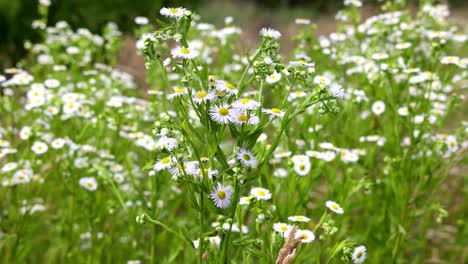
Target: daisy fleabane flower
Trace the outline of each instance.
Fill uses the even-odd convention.
[[[254,110],[258,109],[261,105],[261,103],[249,98],[243,98],[233,102],[232,105],[233,107],[244,111],[249,110]]]
[[[257,164],[258,163],[256,158],[251,152],[244,148],[241,148],[238,153],[237,155],[237,159],[245,166],[250,167],[255,167]]]
[[[93,177],[84,177],[79,180],[79,184],[86,189],[90,191],[95,191],[97,189],[98,185],[96,179]]]
[[[32,145],[31,150],[36,154],[40,155],[46,152],[47,152],[48,148],[47,144],[46,144],[43,142],[37,141],[39,142],[36,142]]]
[[[276,72],[272,73],[273,74],[267,76],[266,78],[266,82],[272,84],[273,84],[281,80],[281,74],[277,72]]]
[[[325,76],[320,76],[320,75],[313,78],[315,79],[312,81],[316,84],[324,85],[326,86],[330,85],[331,82],[330,79]]]
[[[288,217],[288,220],[294,222],[309,222],[310,220],[311,219],[305,216],[299,215],[294,215],[296,216],[292,216]]]
[[[199,55],[199,51],[192,47],[185,47],[177,46],[171,50],[171,53],[173,57],[174,58],[193,59]]]
[[[295,237],[296,239],[300,239],[301,243],[309,243],[315,240],[315,236],[312,231],[308,230],[297,230]]]
[[[352,255],[352,259],[355,264],[359,264],[363,263],[366,258],[366,254],[367,252],[366,247],[361,245],[355,248]]]
[[[326,203],[326,207],[330,209],[332,211],[338,214],[343,214],[344,212],[344,211],[339,204],[333,201],[327,201]]]
[[[270,200],[272,196],[269,190],[264,188],[256,187],[251,189],[250,194],[258,200]]]
[[[275,39],[279,39],[281,37],[281,33],[278,31],[274,29],[268,28],[262,28],[260,32],[260,35],[264,37],[267,37]]]
[[[329,88],[329,93],[334,97],[339,99],[343,99],[345,96],[344,90],[340,84],[333,83]]]
[[[372,108],[372,112],[376,115],[381,115],[385,110],[385,103],[382,101],[377,101],[373,103]]]
[[[206,91],[200,90],[202,91],[195,92],[193,95],[193,101],[198,104],[205,103],[209,101],[212,101],[216,99],[216,96],[214,92]]]
[[[239,203],[241,205],[249,205],[253,197],[251,196],[243,196],[245,197],[241,197]]]
[[[187,89],[185,88],[178,87],[174,88],[174,93],[169,94],[167,97],[169,100],[173,100],[174,98],[182,96],[188,93]]]
[[[210,196],[214,203],[218,208],[226,208],[230,205],[230,201],[232,193],[230,189],[224,186],[220,183],[218,181],[217,187],[214,188],[210,194]]]
[[[229,105],[225,104],[220,106],[213,105],[210,109],[210,117],[216,122],[220,124],[227,124],[231,122],[232,120],[232,110]]]
[[[291,230],[292,226],[285,223],[279,222],[278,223],[274,223],[273,226],[274,231],[283,234],[289,232]]]
[[[236,109],[235,109],[232,115],[232,122],[237,125],[242,125],[247,124],[252,125],[256,125],[258,124],[260,120],[259,119],[256,115],[252,114],[247,114],[247,112],[243,112],[242,110]]]
[[[187,11],[186,9],[181,7],[177,8],[169,8],[163,7],[162,9],[161,7],[160,13],[161,15],[172,18],[176,18],[178,19],[183,17],[185,11]]]
[[[153,169],[157,172],[171,168],[172,162],[172,158],[169,156],[162,159],[161,159],[153,165]]]
[[[270,119],[272,119],[276,117],[282,119],[284,115],[286,113],[282,110],[278,108],[272,108],[270,109],[263,109],[262,112],[267,114],[270,115]]]

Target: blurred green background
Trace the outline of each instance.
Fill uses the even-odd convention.
[[[295,17],[302,16],[312,18],[318,15],[328,15],[332,20],[335,10],[343,5],[343,0],[217,0],[193,0],[188,1],[174,0],[51,0],[48,21],[49,25],[65,19],[73,28],[83,27],[88,28],[93,32],[98,33],[104,24],[110,21],[115,21],[123,32],[132,32],[134,16],[146,16],[153,20],[162,6],[183,6],[200,13],[205,21],[210,22],[222,23],[224,17],[232,15],[238,20],[239,24],[244,26],[250,23],[265,24],[273,20],[279,23],[285,19],[291,20]],[[14,65],[24,54],[23,44],[25,40],[34,40],[38,37],[31,28],[32,21],[38,17],[38,0],[0,0],[0,65],[4,67]],[[468,0],[449,0],[451,6],[455,8],[464,4]],[[364,2],[377,2],[377,0],[364,0]]]

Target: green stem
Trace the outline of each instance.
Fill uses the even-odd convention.
[[[227,252],[229,247],[229,243],[230,235],[232,231],[232,222],[223,242],[222,250],[221,255],[222,262],[220,263],[227,263]],[[235,215],[237,207],[239,200],[240,188],[239,181],[240,180],[236,179],[235,186],[235,190],[234,197],[232,201],[234,203],[232,209],[230,218],[233,219],[235,218]]]
[[[198,263],[201,264],[203,261],[203,250],[204,242],[203,238],[204,222],[204,194],[202,189],[200,192],[200,210],[199,215],[200,227],[199,246],[199,250]]]

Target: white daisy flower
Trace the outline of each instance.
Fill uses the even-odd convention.
[[[281,178],[286,178],[288,175],[288,170],[287,170],[283,168],[278,168],[274,171],[273,175],[274,177]]]
[[[214,92],[212,92],[202,91],[204,90],[196,92],[193,95],[193,101],[198,104],[205,103],[209,101],[214,101],[216,98],[216,96]]]
[[[284,114],[285,114],[284,110],[282,110],[278,108],[272,108],[270,109],[263,109],[262,112],[268,114],[270,116],[270,120],[274,118],[283,118]]]
[[[239,204],[242,205],[249,205],[253,197],[251,196],[243,196],[245,197],[240,197],[240,199]]]
[[[448,148],[448,151],[453,153],[454,152],[458,151],[458,145],[456,137],[452,135],[451,135],[447,137],[445,141]]]
[[[331,82],[330,79],[325,76],[320,76],[321,75],[314,77],[313,83],[314,82],[315,84],[319,84],[327,86],[330,85]]]
[[[181,7],[177,8],[168,8],[164,7],[160,9],[160,14],[167,17],[172,18],[180,19],[181,18],[184,16],[184,12],[187,11],[186,9]]]
[[[331,95],[336,98],[343,99],[345,97],[345,93],[344,90],[340,84],[334,83],[329,87],[329,90],[328,90]]]
[[[60,149],[64,146],[65,142],[65,140],[61,138],[58,138],[54,139],[51,143],[51,147],[55,149]]]
[[[26,169],[22,169],[15,172],[15,173],[13,176],[13,183],[16,184],[22,184],[30,182],[30,181],[33,176],[33,172],[30,170]]]
[[[232,95],[233,94],[237,94],[238,90],[234,85],[228,82],[219,80],[221,81],[215,81],[216,89],[219,91],[223,92],[227,92],[227,93]]]
[[[26,140],[30,137],[32,132],[30,127],[26,126],[24,127],[20,130],[20,131],[19,135],[22,140]]]
[[[178,141],[176,139],[164,136],[160,138],[156,144],[156,146],[162,149],[167,149],[165,150],[171,151],[175,149],[178,145]]]
[[[383,60],[388,58],[389,57],[388,54],[384,53],[375,53],[372,55],[372,59],[377,60]]]
[[[90,191],[95,191],[97,189],[98,185],[96,179],[93,177],[84,177],[79,180],[79,184],[86,189]]]
[[[297,174],[301,176],[305,176],[309,173],[311,168],[311,164],[308,158],[307,160],[296,162],[294,164],[294,169]]]
[[[275,71],[275,72],[270,75],[269,74],[266,78],[266,82],[272,84],[273,84],[281,80],[281,74]]]
[[[409,110],[407,106],[402,106],[404,107],[400,107],[397,112],[399,112],[397,113],[401,116],[408,116],[409,112]]]
[[[296,239],[300,239],[301,241],[301,243],[310,243],[315,240],[315,236],[312,231],[308,230],[297,230],[295,236]]]
[[[4,164],[4,165],[1,170],[3,172],[9,172],[17,168],[18,166],[19,165],[15,162],[11,162]]]
[[[250,194],[258,200],[270,200],[272,195],[271,194],[269,190],[264,188],[256,187],[251,189]]]
[[[460,59],[458,58],[460,57],[454,56],[446,56],[441,59],[441,64],[458,64]]]
[[[295,215],[297,216],[289,216],[288,219],[289,221],[296,222],[309,222],[310,220],[311,219],[305,216],[299,215]]]
[[[403,50],[408,48],[411,47],[411,43],[409,42],[405,42],[403,43],[399,43],[394,47],[398,50]]]
[[[326,203],[326,207],[333,211],[334,212],[338,214],[343,214],[344,212],[344,211],[340,206],[339,204],[333,201],[327,201]]]
[[[171,50],[171,55],[175,58],[189,59],[193,59],[199,55],[199,51],[192,47],[185,47],[177,46],[177,47]]]
[[[251,152],[244,148],[241,148],[238,153],[237,155],[237,159],[245,166],[250,167],[255,167],[257,164],[258,163],[256,158]]]
[[[257,125],[260,121],[260,120],[256,115],[252,114],[249,115],[245,112],[239,111],[241,110],[237,110],[233,112],[232,118],[232,122],[237,125],[242,125],[246,124],[253,125]]]
[[[217,187],[213,189],[210,195],[211,198],[216,206],[223,209],[229,207],[232,193],[232,191],[228,188],[224,186],[220,183],[218,181]]]
[[[359,264],[363,263],[366,258],[366,255],[367,251],[365,246],[362,245],[355,248],[352,255],[352,259],[355,264]]]
[[[135,16],[134,22],[139,25],[146,25],[150,22],[149,21],[147,17],[140,16],[137,16],[136,18]]]
[[[188,92],[186,88],[178,87],[176,88],[174,88],[174,93],[168,94],[167,98],[170,100],[172,100],[177,97],[180,97],[186,94],[188,94]]]
[[[44,85],[48,88],[52,88],[50,89],[57,88],[59,85],[60,87],[60,82],[58,80],[54,79],[48,79],[44,81]]]
[[[234,108],[239,109],[243,111],[254,110],[258,109],[261,105],[261,103],[249,98],[243,98],[233,102],[232,105]]]
[[[32,145],[31,150],[35,153],[39,155],[44,154],[46,151],[47,153],[48,148],[47,144],[46,144],[43,142],[37,141]]]
[[[376,115],[381,115],[385,110],[385,103],[382,101],[377,101],[373,103],[372,108],[372,112]]]
[[[279,39],[281,37],[281,33],[278,31],[274,29],[268,28],[262,28],[260,32],[260,35],[264,37],[267,37],[275,39]]]
[[[210,117],[216,122],[220,124],[227,124],[231,122],[232,121],[232,117],[233,111],[230,107],[229,105],[225,104],[220,106],[214,105],[210,108]]]
[[[274,223],[273,226],[274,231],[280,233],[284,233],[282,234],[289,232],[291,230],[292,226],[285,223],[279,222],[278,223]]]
[[[171,168],[172,162],[172,158],[170,156],[163,158],[158,161],[153,165],[153,169],[157,172]]]

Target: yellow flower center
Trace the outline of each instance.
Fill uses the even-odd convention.
[[[243,98],[242,100],[241,98],[241,103],[244,105],[248,103],[248,102],[252,100],[249,98]]]
[[[205,91],[201,91],[197,93],[197,98],[200,99],[204,98],[208,95],[207,94]]]
[[[299,168],[301,171],[305,169],[305,165],[301,163],[299,166]]]
[[[173,9],[170,9],[170,13],[175,14],[179,13],[179,10],[175,8],[171,8]]]
[[[247,115],[242,114],[238,116],[238,120],[242,122],[246,122],[248,119]]]
[[[181,94],[185,92],[185,89],[183,88],[177,88],[175,91],[176,94]]]
[[[280,230],[285,231],[289,230],[288,229],[288,227],[284,225],[283,224],[280,228]]]
[[[180,53],[185,54],[185,55],[190,53],[190,50],[187,48],[182,48],[181,50],[180,48]]]
[[[93,187],[93,182],[89,181],[88,180],[87,185],[89,188]]]
[[[277,108],[272,108],[271,111],[272,112],[276,114],[280,114],[281,112],[281,110]]]
[[[161,160],[162,165],[163,164],[166,164],[170,162],[171,160],[171,158],[169,157],[167,157]]]
[[[221,107],[218,111],[219,114],[223,116],[225,116],[229,114],[229,109],[225,107]]]
[[[225,85],[228,89],[232,90],[236,88],[235,87],[234,85],[230,83],[226,83]]]
[[[262,190],[260,190],[257,192],[259,196],[265,196],[266,194],[266,192]]]
[[[224,190],[220,189],[222,190],[218,190],[217,193],[218,199],[219,197],[222,201],[223,200],[226,198],[226,194]]]
[[[251,157],[247,154],[243,154],[242,156],[244,160],[249,161],[251,160]]]
[[[332,204],[331,207],[336,210],[339,210],[339,206],[336,204]]]

